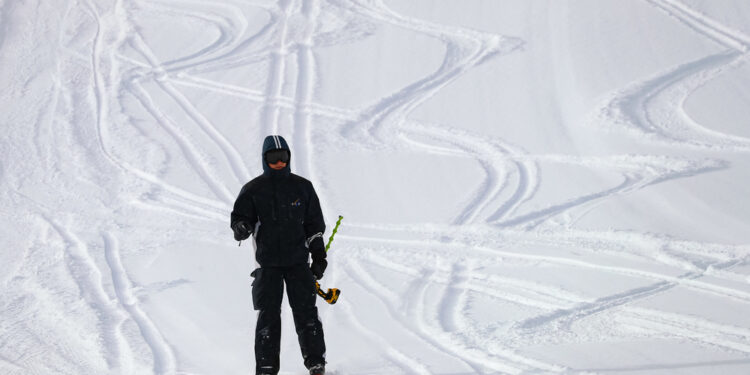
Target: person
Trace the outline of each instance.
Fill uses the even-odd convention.
[[[253,235],[255,247],[255,258],[260,267],[253,270],[252,297],[254,309],[258,311],[255,339],[256,374],[277,374],[280,366],[281,306],[285,283],[297,335],[305,366],[309,369],[311,375],[323,375],[325,370],[325,344],[322,324],[318,317],[315,280],[323,277],[327,264],[323,236],[325,224],[318,197],[311,182],[290,172],[291,152],[286,140],[277,134],[265,138],[262,150],[263,174],[245,184],[237,197],[231,216],[231,225],[235,240],[242,241]]]

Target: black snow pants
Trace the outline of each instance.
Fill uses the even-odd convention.
[[[292,310],[296,331],[305,366],[309,368],[314,365],[325,363],[325,345],[322,325],[315,305],[316,299],[316,289],[314,283],[314,278],[308,264],[302,264],[297,266],[285,267],[260,267],[253,272],[254,280],[252,286],[253,305],[258,314],[255,337],[256,374],[275,374],[279,371],[280,363],[279,359],[281,330],[281,305],[283,296],[284,284],[286,284],[288,301]]]

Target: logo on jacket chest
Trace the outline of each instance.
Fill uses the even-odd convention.
[[[293,207],[300,207],[302,203],[300,199],[298,197],[296,200],[290,203],[290,206]]]

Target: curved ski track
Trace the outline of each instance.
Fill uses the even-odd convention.
[[[350,221],[340,239],[350,251],[331,267],[329,279],[350,282],[349,290],[361,289],[359,305],[344,297],[337,307],[352,328],[402,373],[432,374],[438,371],[415,354],[427,350],[447,359],[467,373],[548,373],[576,371],[562,364],[548,362],[523,352],[523,346],[586,339],[590,333],[583,323],[605,318],[626,329],[640,329],[750,355],[750,329],[692,316],[639,307],[635,303],[678,288],[730,299],[750,306],[749,280],[731,268],[750,262],[750,247],[694,242],[641,233],[573,230],[572,223],[598,204],[673,179],[686,178],[728,167],[723,160],[698,160],[650,155],[591,157],[529,153],[506,140],[479,135],[449,125],[421,123],[409,118],[414,110],[452,82],[480,64],[519,52],[524,42],[518,38],[432,23],[398,14],[380,0],[331,1],[324,7],[319,0],[248,1],[120,0],[107,9],[90,0],[81,5],[96,27],[86,60],[93,78],[89,100],[77,104],[91,109],[100,157],[119,169],[132,186],[144,183],[150,192],[126,203],[133,209],[168,211],[197,226],[224,221],[235,195],[234,189],[252,176],[241,149],[179,87],[189,87],[213,95],[226,95],[258,104],[257,135],[278,133],[282,116],[291,114],[294,130],[292,136],[300,172],[315,181],[319,169],[315,160],[316,118],[326,118],[337,124],[322,130],[356,147],[367,149],[398,148],[438,155],[457,155],[472,158],[482,167],[484,178],[466,197],[450,223],[404,226]],[[596,113],[594,124],[614,124],[635,130],[638,137],[677,146],[749,152],[750,139],[709,130],[689,117],[681,105],[694,90],[747,61],[750,38],[674,0],[647,0],[656,10],[665,12],[691,29],[725,47],[726,51],[683,64],[620,89]],[[442,41],[447,51],[439,69],[362,108],[339,108],[316,103],[318,20],[322,12],[393,26]],[[102,229],[94,244],[77,236],[88,229],[54,219],[47,208],[36,209],[42,220],[64,243],[67,269],[83,300],[97,314],[103,357],[109,370],[128,374],[143,366],[130,338],[124,337],[123,324],[135,324],[153,362],[146,366],[155,374],[180,374],[179,345],[173,347],[139,301],[122,260],[133,252],[119,247],[118,232]],[[178,153],[197,180],[203,181],[211,196],[173,184],[162,170],[145,170],[114,147],[113,130],[131,125],[122,119],[126,100],[134,100],[149,117],[150,127],[159,128],[174,145],[169,149],[152,133],[144,132],[155,148]],[[509,262],[565,267],[643,280],[644,285],[604,296],[593,296],[552,284],[489,273],[484,268]],[[136,24],[141,11],[197,20],[219,32],[217,37],[199,50],[162,62]],[[523,211],[542,185],[542,168],[549,162],[620,173],[621,183],[539,209]],[[535,314],[514,323],[478,323],[469,313],[478,300],[492,300],[521,307]],[[261,90],[209,79],[200,74],[222,71],[257,62],[268,63],[267,81]],[[577,258],[564,250],[572,248],[587,254],[622,260],[655,263],[678,275]],[[251,34],[241,6],[260,8],[270,19],[257,31]],[[374,329],[360,318],[362,309],[376,309],[388,315],[393,326]],[[399,295],[375,273],[384,270],[410,278],[406,291]],[[327,44],[364,36],[341,29],[327,32]],[[557,248],[561,255],[526,253],[511,248]],[[24,361],[2,356],[0,366],[24,370]],[[181,113],[169,113],[154,97],[168,98]],[[86,372],[64,348],[58,349],[75,370]],[[72,60],[80,61],[81,49],[66,48]],[[112,297],[102,283],[103,274],[112,280]],[[100,249],[106,269],[91,254]],[[406,345],[392,344],[395,331]],[[318,194],[326,196],[324,183]],[[293,65],[297,74],[286,74]]]
[[[675,0],[647,0],[653,7],[666,13],[699,34],[726,48],[722,52],[680,65],[646,80],[635,82],[619,92],[613,94],[596,114],[593,123],[607,127],[613,124],[646,136],[651,139],[673,145],[686,146],[718,150],[740,151],[745,152],[750,151],[750,139],[720,132],[703,126],[691,118],[683,108],[684,102],[690,94],[711,80],[746,63],[750,47],[750,37],[738,31],[731,29]]]

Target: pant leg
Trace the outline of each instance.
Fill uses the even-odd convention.
[[[314,365],[325,363],[325,354],[326,350],[322,324],[318,316],[318,312],[315,305],[316,299],[316,291],[314,283],[314,278],[307,264],[288,268],[285,277],[289,302],[292,309],[296,331],[305,366],[309,368]]]
[[[260,268],[253,271],[254,280],[252,286],[253,305],[258,314],[255,335],[255,346],[256,374],[274,374],[278,373],[280,365],[279,355],[280,349],[281,325],[280,311],[283,294],[283,271],[277,268]]]

